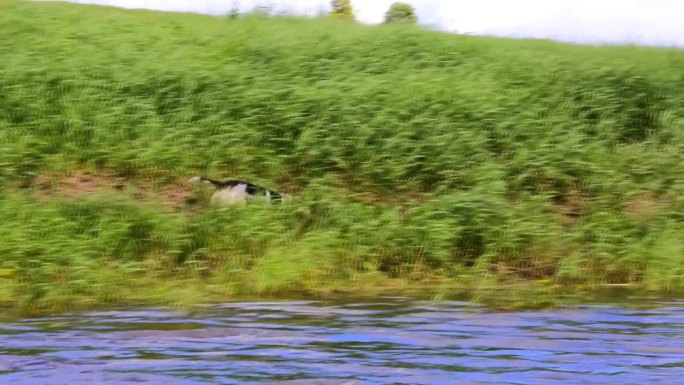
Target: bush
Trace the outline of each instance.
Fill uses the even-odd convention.
[[[404,3],[398,2],[394,2],[390,7],[386,13],[384,18],[385,23],[400,23],[415,24],[417,20],[414,9],[411,5]]]

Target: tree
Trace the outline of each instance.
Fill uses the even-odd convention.
[[[385,23],[405,23],[414,24],[417,22],[417,18],[415,14],[414,9],[411,5],[404,3],[399,2],[395,2],[389,8],[385,15]]]
[[[332,9],[331,16],[335,18],[353,20],[354,18],[353,10],[351,4],[351,0],[331,0]]]

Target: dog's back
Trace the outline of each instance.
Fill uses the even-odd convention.
[[[245,181],[232,179],[230,180],[220,181],[200,176],[197,176],[189,179],[188,183],[205,183],[213,185],[218,191],[212,197],[212,202],[219,203],[225,203],[229,204],[245,202],[256,198],[262,195],[268,203],[280,203],[289,199],[289,195],[268,189]]]

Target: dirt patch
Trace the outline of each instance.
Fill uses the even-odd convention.
[[[627,201],[623,208],[623,212],[628,216],[635,218],[650,218],[657,214],[657,213],[666,205],[651,194],[646,193],[644,194],[640,194]]]
[[[571,191],[555,203],[556,213],[555,218],[558,223],[567,226],[572,226],[581,215],[587,203],[587,199],[580,193],[576,191]]]
[[[115,180],[109,176],[103,175],[80,173],[69,173],[71,174],[58,176],[54,175],[42,175],[38,177],[35,183],[41,197],[49,197],[57,195],[71,197],[77,197],[90,194],[107,189],[114,190],[122,190],[124,185],[123,181]]]
[[[153,201],[162,201],[169,206],[180,207],[192,202],[193,191],[179,180],[163,186],[157,186],[151,181],[130,179],[112,174],[100,173],[73,172],[65,175],[42,175],[37,178],[35,185],[37,189],[37,196],[43,199],[56,198],[74,198],[103,193],[112,194],[124,194],[140,200]]]

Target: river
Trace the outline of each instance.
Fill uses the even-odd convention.
[[[214,384],[298,384],[302,385],[403,384],[631,384],[646,385],[684,383],[684,301],[661,302],[647,309],[621,306],[589,305],[559,310],[508,312],[493,312],[461,302],[443,301],[421,301],[398,297],[382,297],[373,302],[341,302],[295,301],[241,302],[207,306],[198,311],[182,311],[159,309],[127,309],[67,314],[51,317],[21,319],[0,323],[0,384],[50,385],[137,384],[185,385]]]

